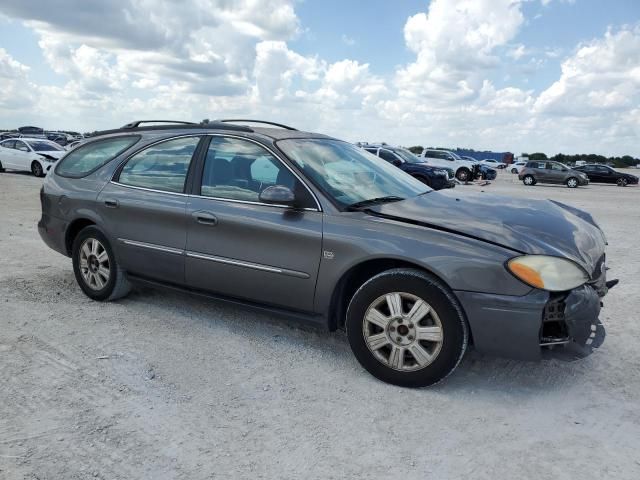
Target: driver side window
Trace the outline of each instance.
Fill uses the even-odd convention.
[[[301,205],[305,206],[314,206],[313,200],[308,192],[296,177],[275,157],[264,148],[252,142],[240,139],[227,137],[213,137],[208,148],[203,168],[200,195],[213,198],[260,203],[259,197],[261,192],[268,187],[278,185],[287,187],[291,189]]]

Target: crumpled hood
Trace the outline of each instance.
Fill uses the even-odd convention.
[[[375,215],[457,233],[496,244],[521,253],[551,255],[569,258],[583,267],[591,275],[604,252],[606,242],[604,235],[591,216],[587,212],[550,200],[521,199],[484,193],[437,191],[402,201],[372,206],[368,209]]]
[[[36,151],[37,154],[46,157],[50,157],[59,160],[63,155],[67,153],[68,152],[64,151],[51,150],[49,151]]]

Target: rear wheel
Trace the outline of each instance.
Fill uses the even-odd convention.
[[[412,269],[393,269],[381,273],[368,280],[356,293],[349,304],[346,321],[347,334],[351,348],[360,364],[376,378],[392,384],[408,387],[422,387],[434,384],[443,379],[455,369],[465,352],[468,340],[468,330],[463,313],[456,299],[446,285],[436,278],[421,271]]]
[[[44,171],[42,165],[37,161],[33,161],[31,165],[31,170],[35,177],[40,177],[44,176]]]
[[[102,301],[114,300],[128,294],[130,290],[130,285],[124,273],[117,263],[110,245],[105,235],[96,226],[89,226],[80,231],[74,240],[72,248],[72,259],[75,277],[80,287],[87,296],[95,300]]]
[[[512,174],[517,174],[518,172],[519,171],[515,168],[512,168],[511,171]]]
[[[523,181],[524,185],[528,186],[532,186],[535,185],[536,181],[534,177],[531,175],[526,175],[523,177]]]
[[[4,172],[5,170],[1,162],[0,163],[0,173]]]
[[[567,179],[566,183],[567,187],[572,188],[576,188],[578,185],[578,180],[574,177],[570,177],[572,178]]]

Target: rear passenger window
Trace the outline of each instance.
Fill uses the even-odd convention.
[[[116,157],[133,145],[139,140],[140,136],[119,136],[91,142],[78,147],[66,155],[57,166],[55,170],[55,174],[65,177],[79,178],[90,174]]]
[[[185,182],[192,157],[200,140],[200,137],[186,137],[166,141],[152,146],[136,154],[130,158],[121,170],[118,180],[121,184],[140,187],[169,192],[183,193]]]

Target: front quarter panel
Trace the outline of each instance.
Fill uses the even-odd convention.
[[[367,261],[379,259],[391,259],[411,263],[432,273],[440,278],[453,290],[466,291],[518,296],[526,294],[532,289],[511,275],[504,267],[504,263],[516,254],[506,249],[488,243],[454,234],[372,216],[360,212],[325,215],[323,230],[323,256],[320,267],[316,296],[316,312],[328,313],[333,290],[344,274],[357,265]]]

